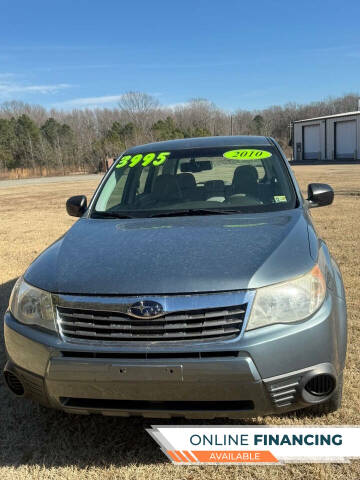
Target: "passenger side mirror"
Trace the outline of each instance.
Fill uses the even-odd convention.
[[[77,217],[81,217],[85,212],[87,208],[87,200],[86,196],[82,195],[77,195],[79,196],[73,196],[68,199],[66,203],[66,207],[67,213],[71,216]]]
[[[329,205],[333,202],[334,196],[334,192],[331,186],[327,184],[316,183],[312,183],[308,185],[308,200],[307,198],[309,208],[319,207]]]

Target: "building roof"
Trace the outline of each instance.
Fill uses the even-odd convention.
[[[136,146],[128,149],[127,153],[144,153],[163,150],[179,150],[191,148],[229,147],[232,146],[236,147],[243,146],[269,146],[271,143],[268,137],[262,136],[215,136],[211,137],[207,137],[189,138],[165,141],[157,142]]]
[[[356,115],[360,115],[360,111],[352,111],[354,112],[349,112],[337,114],[323,116],[305,119],[295,121],[292,123],[299,123],[309,121],[322,120],[330,118],[342,117]]]

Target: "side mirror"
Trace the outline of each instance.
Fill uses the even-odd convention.
[[[309,208],[319,207],[329,205],[333,202],[334,196],[334,192],[331,186],[327,184],[316,183],[312,183],[308,185],[308,204]]]
[[[87,208],[87,200],[86,196],[82,195],[77,195],[79,196],[73,196],[68,199],[66,203],[66,208],[67,212],[70,216],[81,217],[85,212]]]

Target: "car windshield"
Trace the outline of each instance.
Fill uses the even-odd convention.
[[[91,212],[91,217],[104,218],[119,217],[127,218],[175,215],[243,213],[252,213],[291,209],[296,206],[296,196],[290,176],[284,161],[274,147],[243,147],[197,148],[169,151],[151,151],[147,149],[138,153],[125,153],[116,161],[112,171],[96,196]]]

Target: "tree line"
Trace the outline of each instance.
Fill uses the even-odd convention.
[[[118,106],[112,109],[103,108],[66,111],[54,109],[48,110],[38,105],[32,105],[17,101],[5,102],[0,105],[0,169],[31,168],[45,167],[65,173],[72,170],[97,171],[107,157],[116,157],[128,147],[138,144],[170,139],[217,135],[272,135],[289,154],[289,125],[294,120],[358,110],[358,94],[350,94],[304,105],[289,103],[283,106],[273,106],[262,110],[252,111],[239,109],[233,113],[226,112],[206,99],[194,99],[185,104],[172,107],[161,106],[155,97],[142,92],[128,92],[122,96]]]

